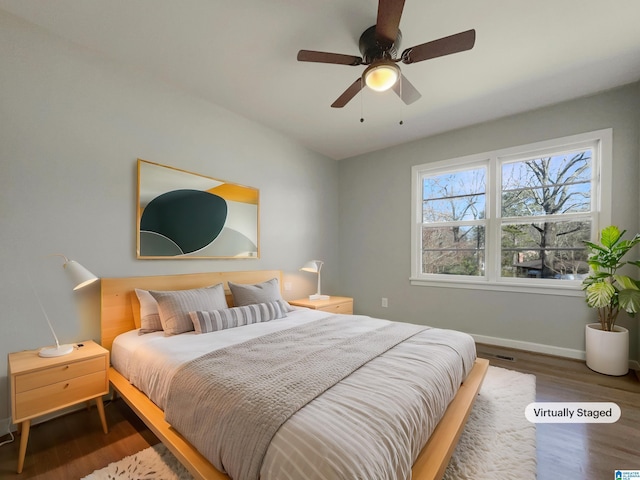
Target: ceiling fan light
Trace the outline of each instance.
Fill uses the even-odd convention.
[[[381,92],[390,89],[397,81],[400,75],[399,67],[395,63],[387,62],[380,63],[374,63],[367,68],[363,74],[365,83],[368,87],[375,91]]]

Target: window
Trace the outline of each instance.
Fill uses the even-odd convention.
[[[422,273],[428,274],[470,275],[477,276],[484,275],[486,214],[486,179],[487,169],[484,165],[441,173],[428,174],[422,175],[422,198],[421,202],[422,214]]]
[[[581,280],[588,273],[587,254],[583,241],[597,239],[597,232],[610,221],[611,159],[611,129],[413,167],[412,256],[412,284],[533,291],[547,290],[551,293],[570,294],[580,291]]]

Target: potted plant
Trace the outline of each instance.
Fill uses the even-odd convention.
[[[640,281],[629,276],[617,274],[618,270],[626,265],[634,265],[640,268],[640,261],[624,261],[623,259],[632,248],[640,242],[640,234],[636,234],[631,240],[622,240],[626,230],[621,231],[617,226],[610,226],[603,229],[600,236],[600,244],[585,242],[589,252],[588,263],[591,268],[590,273],[583,281],[587,304],[598,311],[599,323],[588,324],[585,331],[586,339],[586,361],[589,368],[598,372],[613,375],[625,375],[628,371],[629,333],[627,329],[615,324],[621,310],[633,316],[640,311]]]

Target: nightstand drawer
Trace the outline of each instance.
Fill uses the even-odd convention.
[[[108,392],[106,371],[104,370],[95,373],[62,381],[16,394],[15,402],[15,422],[29,417],[42,414],[104,394]]]
[[[16,393],[19,394],[34,389],[61,382],[92,373],[106,371],[106,365],[104,356],[55,366],[15,376],[15,383]]]
[[[347,301],[349,302],[339,303],[334,305],[328,306],[321,308],[322,312],[323,311],[334,313],[345,314],[353,314],[353,301]]]

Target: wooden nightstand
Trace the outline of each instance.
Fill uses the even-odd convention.
[[[33,418],[79,403],[95,399],[104,433],[108,433],[102,397],[109,392],[108,370],[109,364],[109,352],[91,340],[74,346],[74,351],[67,355],[50,358],[38,357],[38,350],[10,353],[8,357],[8,367],[10,380],[12,415],[13,423],[20,424],[21,436],[17,473],[22,473],[31,423]]]
[[[327,300],[309,300],[308,298],[298,299],[288,302],[292,305],[334,313],[349,314],[353,314],[353,298],[349,297],[332,296]]]

